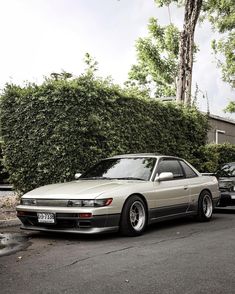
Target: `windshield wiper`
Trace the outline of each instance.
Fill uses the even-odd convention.
[[[105,180],[111,180],[114,178],[106,177],[88,177],[84,178],[80,178],[78,179],[85,180],[94,180],[98,179]]]
[[[122,177],[120,178],[116,178],[114,179],[123,180],[136,180],[147,181],[141,178],[131,177]]]
[[[85,178],[80,178],[78,179],[85,180],[136,180],[147,181],[143,179],[142,178],[130,177],[110,178],[112,177],[85,177],[87,178],[83,177]]]

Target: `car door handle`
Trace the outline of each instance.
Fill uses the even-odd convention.
[[[188,190],[188,186],[184,186],[184,190]]]

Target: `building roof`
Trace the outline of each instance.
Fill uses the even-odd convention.
[[[235,125],[235,120],[231,119],[218,116],[216,115],[210,114],[208,115],[209,117],[210,118],[224,122],[225,122]]]

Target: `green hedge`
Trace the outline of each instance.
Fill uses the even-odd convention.
[[[206,141],[208,122],[207,118],[196,110],[180,107],[173,104],[162,104],[152,100],[148,100],[132,97],[117,87],[112,85],[107,82],[93,79],[85,75],[73,80],[57,80],[48,79],[41,85],[28,85],[24,87],[13,85],[6,85],[2,95],[1,112],[2,133],[5,145],[4,152],[5,163],[10,175],[10,179],[16,190],[22,193],[41,185],[73,179],[75,171],[83,171],[100,159],[114,154],[144,152],[157,152],[165,154],[181,156],[189,160],[195,159],[195,154]]]
[[[0,184],[7,184],[9,180],[8,181],[9,175],[6,170],[4,166],[3,160],[2,149],[2,143],[0,140]]]
[[[235,162],[235,145],[233,144],[225,143],[223,144],[209,144],[205,146],[202,146],[198,151],[200,152],[196,152],[197,158],[193,160],[194,165],[202,172],[211,172],[213,173],[217,171],[220,165],[230,162]]]

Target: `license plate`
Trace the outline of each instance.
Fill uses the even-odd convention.
[[[37,213],[38,218],[38,222],[41,223],[47,223],[54,224],[55,222],[55,215],[52,213]]]

